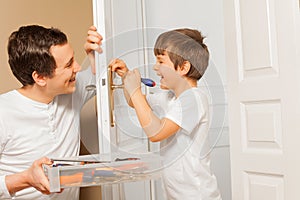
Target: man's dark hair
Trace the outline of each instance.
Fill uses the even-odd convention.
[[[56,63],[54,58],[50,52],[50,47],[57,45],[62,45],[67,43],[67,37],[64,33],[59,30],[55,28],[46,28],[38,25],[20,26],[19,30],[12,33],[9,38],[8,45],[9,64],[12,71],[14,75],[24,86],[28,85],[32,85],[35,83],[32,77],[32,73],[35,71],[40,75],[47,77],[52,77],[56,67]]]

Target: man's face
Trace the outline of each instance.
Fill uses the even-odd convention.
[[[81,66],[75,61],[74,56],[74,52],[70,45],[67,43],[68,44],[52,46],[50,49],[51,54],[52,54],[55,59],[56,63],[56,67],[53,78],[47,78],[47,89],[49,93],[55,96],[61,94],[66,94],[73,93],[75,90],[76,77],[76,73],[81,70]]]

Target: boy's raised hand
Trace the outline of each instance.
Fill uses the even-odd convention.
[[[119,76],[123,78],[124,75],[129,71],[124,61],[120,59],[114,59],[110,61],[109,66],[110,66],[112,71],[116,72]]]

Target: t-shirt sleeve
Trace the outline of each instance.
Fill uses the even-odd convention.
[[[12,197],[8,191],[6,186],[5,179],[5,175],[0,174],[0,199],[12,199]]]
[[[4,150],[6,144],[9,138],[10,133],[9,132],[7,126],[5,126],[5,122],[2,120],[0,120],[0,158],[2,154],[2,153]]]
[[[88,91],[86,90],[86,86],[91,85],[95,85],[96,83],[96,79],[94,74],[92,74],[90,67],[82,71],[81,71],[77,74],[76,79],[76,89],[73,95],[73,102],[79,104],[78,106],[82,107],[86,102],[96,94],[96,91]]]
[[[168,107],[168,92],[164,91],[162,91],[152,94],[150,94],[146,96],[147,101],[152,110],[159,118],[163,118],[166,114]]]
[[[5,128],[4,123],[4,122],[0,120],[0,131],[1,129],[0,136],[0,158],[4,150],[6,142],[7,142],[8,136],[7,128]],[[5,181],[5,174],[0,171],[0,199],[10,199],[12,198],[7,189]]]
[[[204,99],[200,96],[198,92],[193,90],[194,89],[189,89],[181,94],[175,101],[170,104],[169,109],[165,117],[171,120],[182,128],[186,134],[190,134],[197,125],[204,119],[206,119],[204,115],[207,115],[207,111],[208,107]]]

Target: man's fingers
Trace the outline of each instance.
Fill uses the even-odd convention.
[[[89,30],[97,31],[97,28],[93,25],[89,27]]]
[[[91,34],[87,36],[87,41],[93,43],[97,43],[95,44],[101,45],[102,43],[102,37],[99,35],[97,35]]]
[[[34,162],[36,164],[40,166],[42,166],[42,164],[45,164],[50,165],[54,162],[52,160],[46,157],[43,157],[39,159]]]

